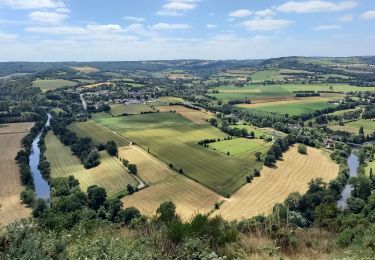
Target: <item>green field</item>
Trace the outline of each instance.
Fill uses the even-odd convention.
[[[270,137],[271,135],[265,132],[261,129],[255,126],[251,125],[248,125],[241,124],[237,125],[231,125],[231,128],[237,128],[242,129],[244,128],[249,132],[247,133],[254,132],[255,136],[255,138],[260,138],[262,136],[266,137]]]
[[[306,114],[314,112],[316,110],[320,110],[326,108],[335,106],[331,103],[328,103],[324,101],[317,102],[308,102],[304,104],[302,103],[279,104],[275,104],[276,102],[265,103],[260,106],[251,107],[247,108],[241,108],[244,109],[255,110],[259,111],[279,114],[284,115],[284,114],[295,115]]]
[[[43,80],[38,79],[34,81],[33,82],[33,86],[38,87],[43,91],[55,89],[63,87],[72,86],[76,86],[78,83],[72,81],[59,79]]]
[[[254,164],[253,160],[241,160],[238,158],[227,156],[220,152],[211,150],[197,144],[198,141],[204,139],[223,139],[226,135],[218,129],[208,125],[197,125],[173,113],[166,112],[122,117],[112,117],[107,114],[101,113],[93,116],[95,121],[130,139],[145,150],[149,150],[150,153],[163,161],[167,164],[172,164],[175,170],[183,169],[184,174],[190,177],[217,192],[224,195],[231,194],[241,187],[245,182],[245,176],[252,172]]]
[[[226,101],[230,100],[250,98],[271,97],[290,97],[294,96],[293,91],[330,91],[332,86],[332,91],[344,92],[357,91],[368,91],[375,92],[375,87],[360,87],[352,86],[348,84],[330,84],[296,84],[268,85],[254,84],[243,87],[228,86],[224,86],[214,89],[219,91],[219,93],[210,93],[209,95],[213,96],[219,99]]]
[[[374,132],[375,130],[375,121],[371,120],[360,119],[360,120],[355,121],[344,124],[344,126],[336,125],[330,126],[331,129],[336,130],[346,131],[351,133],[358,134],[359,132],[360,127],[363,127],[364,129],[365,134],[370,134]]]
[[[68,126],[69,129],[77,134],[78,137],[90,137],[96,145],[97,144],[105,144],[109,141],[111,140],[115,141],[118,147],[126,146],[130,144],[129,143],[126,139],[99,125],[94,121],[92,120],[88,120],[90,121],[82,122],[75,122]]]
[[[264,140],[258,139],[234,138],[236,139],[226,140],[209,144],[209,148],[222,152],[223,154],[227,154],[229,151],[229,155],[238,158],[246,160],[249,159],[255,161],[251,156],[254,156],[255,152],[259,151],[265,154],[268,149],[272,144],[271,142],[267,143]]]
[[[74,156],[68,146],[63,145],[57,137],[50,132],[49,132],[45,138],[46,148],[46,157],[51,165],[52,178],[61,177],[65,177],[72,175],[79,180],[82,190],[86,191],[88,187],[95,184],[105,188],[109,195],[113,195],[126,190],[128,183],[134,186],[138,185],[137,181],[132,177],[122,165],[122,163],[115,157],[110,157],[106,151],[100,152],[101,160],[101,164],[95,168],[89,169],[85,169],[81,163],[78,157]]]
[[[155,110],[147,104],[131,104],[127,105],[123,104],[112,104],[114,105],[110,105],[111,109],[111,113],[113,116],[117,116],[125,114],[131,115],[140,114],[143,112],[150,112]]]
[[[252,82],[257,83],[270,80],[283,80],[285,76],[285,75],[280,74],[278,70],[264,70],[262,71],[257,71],[254,73],[250,75],[252,79]]]
[[[372,161],[367,163],[367,166],[365,168],[365,173],[368,175],[370,175],[370,172],[372,168],[372,173],[375,174],[375,160]]]

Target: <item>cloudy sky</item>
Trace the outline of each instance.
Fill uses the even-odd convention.
[[[69,61],[120,60],[178,59],[189,58],[214,59],[235,59],[264,58],[295,55],[314,56],[336,56],[375,55],[375,0],[229,0],[4,0],[0,0],[0,61]]]

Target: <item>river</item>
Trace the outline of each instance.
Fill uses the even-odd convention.
[[[355,176],[357,176],[358,172],[359,162],[358,157],[352,153],[349,157],[347,161],[347,164],[349,168],[349,171],[350,177]],[[348,199],[351,195],[352,187],[348,184],[347,184],[341,194],[341,199],[338,201],[337,206],[338,208],[342,209],[346,209],[348,205],[347,206],[347,201]]]
[[[40,157],[40,149],[38,145],[43,130],[41,130],[34,140],[32,144],[32,152],[29,158],[29,162],[30,168],[32,172],[34,181],[36,196],[37,198],[48,199],[50,198],[50,187],[48,183],[45,179],[43,179],[42,175],[38,168]],[[50,124],[51,115],[48,112],[48,119],[46,123],[44,128],[49,126]]]

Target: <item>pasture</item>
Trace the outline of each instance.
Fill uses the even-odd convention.
[[[91,120],[87,120],[89,121],[81,122],[75,122],[69,125],[68,129],[76,133],[78,137],[82,138],[85,137],[90,137],[96,145],[97,144],[106,144],[108,141],[112,140],[116,143],[118,147],[120,147],[129,145],[129,140],[128,142],[125,138],[98,124],[95,121]]]
[[[244,159],[251,159],[255,164],[254,156],[255,152],[262,152],[262,154],[265,154],[271,145],[271,142],[267,143],[264,140],[258,139],[235,138],[230,140],[225,140],[209,144],[209,148],[216,150],[224,154],[228,154],[236,158]],[[248,158],[252,155],[254,158]],[[262,163],[261,161],[260,166],[261,168]]]
[[[362,92],[366,91],[375,92],[375,87],[359,87],[346,84],[327,83],[321,84],[280,84],[270,85],[256,84],[246,85],[245,87],[225,86],[213,89],[219,91],[219,93],[210,93],[209,95],[213,96],[219,99],[226,101],[238,99],[242,99],[249,98],[255,101],[258,99],[273,97],[277,97],[284,98],[288,97],[290,98],[294,96],[293,91],[325,91],[348,92]]]
[[[132,145],[119,149],[119,157],[126,159],[137,165],[138,171],[138,176],[149,185],[149,186],[129,196],[125,196],[122,200],[127,207],[133,206],[137,208],[144,214],[150,215],[155,214],[155,212],[162,202],[169,201],[173,201],[176,205],[177,212],[182,218],[186,220],[190,218],[195,214],[199,212],[203,214],[207,213],[214,208],[214,204],[224,199],[224,198],[202,185],[186,177],[171,170],[167,165],[137,146]]]
[[[250,75],[251,79],[252,77],[252,82],[257,83],[265,81],[275,80],[283,80],[285,76],[285,75],[280,74],[278,70],[264,70],[260,71],[257,71]]]
[[[334,104],[327,102],[331,99],[319,97],[309,97],[307,98],[301,98],[285,101],[279,101],[263,103],[249,104],[241,104],[236,106],[244,109],[255,110],[272,113],[283,114],[295,115],[306,114],[311,113],[317,110],[335,106]]]
[[[235,125],[231,125],[231,128],[234,128],[245,129],[249,132],[247,133],[254,132],[255,138],[260,138],[261,136],[266,137],[271,137],[271,134],[266,129],[266,131],[263,129],[252,125],[239,124]]]
[[[229,195],[233,193],[245,183],[245,176],[250,172],[252,172],[252,168],[249,162],[225,155],[219,152],[204,147],[197,144],[198,141],[204,139],[223,139],[226,135],[218,129],[208,125],[200,125],[194,124],[184,118],[173,113],[158,113],[121,117],[112,117],[102,113],[93,116],[94,120],[108,128],[128,138],[135,143],[168,165],[171,164],[175,170],[179,171],[181,169],[185,175],[199,182],[217,192],[223,195]]]
[[[305,193],[308,188],[308,183],[311,179],[321,177],[327,182],[333,179],[338,175],[339,166],[329,159],[323,151],[308,147],[308,155],[303,155],[297,152],[297,146],[293,146],[284,155],[283,161],[278,161],[276,168],[270,168],[264,167],[261,171],[261,176],[254,178],[253,182],[244,186],[223,203],[218,211],[213,212],[215,215],[219,215],[228,220],[235,220],[246,219],[261,214],[267,214],[271,212],[273,207],[276,203],[282,203],[290,193],[295,192]]]
[[[208,120],[214,117],[214,115],[210,112],[209,112],[202,110],[196,110],[192,109],[182,106],[157,106],[159,107],[155,108],[161,112],[167,112],[174,111],[187,119],[192,122],[198,124],[203,124],[207,123]]]
[[[18,166],[16,163],[15,158],[18,152],[21,148],[21,140],[29,131],[33,125],[33,123],[11,123],[13,124],[0,125],[0,145],[1,149],[0,158],[0,205],[2,205],[0,209],[0,223],[5,225],[14,221],[17,219],[28,217],[32,213],[30,209],[21,204],[20,194],[24,189],[21,183]]]
[[[45,136],[46,151],[45,155],[51,166],[52,178],[61,177],[66,177],[72,175],[79,180],[81,189],[85,192],[88,187],[95,184],[104,188],[105,188],[109,196],[111,196],[123,191],[126,190],[128,183],[136,187],[139,183],[133,178],[123,166],[120,160],[115,157],[109,156],[106,151],[100,151],[101,160],[101,164],[95,168],[89,169],[85,169],[77,156],[73,155],[69,147],[62,144],[58,138],[50,132]]]
[[[78,85],[78,83],[73,81],[58,79],[47,79],[41,80],[43,79],[38,79],[33,81],[33,86],[40,88],[43,91],[51,90],[64,87],[70,87]]]
[[[333,125],[328,128],[332,128],[330,129],[334,130],[346,131],[354,134],[359,134],[359,130],[362,126],[366,135],[369,134],[373,133],[375,130],[375,121],[373,120],[369,120],[361,119],[356,121],[346,123],[342,126],[338,125]]]
[[[114,116],[119,116],[124,114],[131,115],[140,114],[146,112],[153,112],[154,110],[152,107],[146,104],[127,104],[129,105],[121,104],[112,104],[111,106],[110,104],[111,110],[111,114]]]

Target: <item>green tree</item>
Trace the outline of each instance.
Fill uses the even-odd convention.
[[[259,151],[255,153],[255,156],[257,161],[261,161],[261,158],[262,152],[259,152]]]
[[[137,166],[134,164],[129,164],[128,166],[128,170],[129,170],[131,174],[137,175]]]
[[[298,152],[301,154],[307,154],[307,150],[306,145],[302,144],[299,144],[298,147]]]
[[[105,189],[96,185],[95,185],[88,187],[87,191],[88,197],[88,203],[89,207],[95,210],[97,210],[106,202],[107,194]]]
[[[112,156],[117,156],[118,154],[118,149],[116,143],[112,140],[110,141],[108,141],[106,146],[108,154]]]
[[[36,218],[40,217],[44,212],[47,208],[47,204],[45,200],[40,198],[38,198],[35,203],[32,213],[32,215]]]
[[[365,133],[364,134],[364,129],[362,125],[359,129],[359,133],[360,135],[364,135]]]
[[[170,201],[166,201],[168,202],[163,202],[156,211],[156,212],[158,215],[158,219],[166,223],[170,223],[171,222],[177,218],[176,213],[176,207],[174,203]]]

